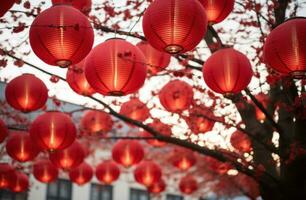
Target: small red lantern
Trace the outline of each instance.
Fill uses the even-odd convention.
[[[37,117],[32,123],[30,127],[30,135],[34,142],[40,147],[45,150],[51,151],[64,149],[68,147],[68,146],[72,144],[76,137],[76,128],[71,119],[68,115],[60,112],[55,111],[51,111],[43,114]]]
[[[149,43],[145,41],[140,41],[136,46],[141,50],[145,57],[148,70],[148,72],[154,75],[166,68],[169,64],[171,59],[171,57],[169,54],[159,51],[152,47]]]
[[[16,193],[21,192],[23,192],[28,189],[29,185],[29,180],[28,176],[24,173],[19,171],[15,171],[15,172],[10,174],[9,179],[9,183],[8,187],[11,191]]]
[[[55,5],[59,5],[64,4],[71,5],[75,8],[79,10],[85,14],[88,15],[91,10],[92,3],[91,0],[52,0],[52,4]]]
[[[252,145],[250,140],[246,134],[242,133],[238,130],[233,133],[232,134],[230,138],[231,145],[236,149],[241,152],[250,152],[252,148]]]
[[[154,183],[150,186],[147,188],[150,193],[154,194],[158,194],[164,191],[166,187],[166,185],[163,179],[160,179],[158,182]]]
[[[121,106],[120,112],[119,113],[128,117],[134,120],[142,122],[146,120],[150,115],[149,110],[146,105],[137,98],[133,98],[127,102],[123,103]]]
[[[196,162],[196,158],[193,152],[187,149],[179,148],[175,148],[171,157],[170,160],[173,166],[177,167],[179,169],[183,170],[187,170],[193,166]]]
[[[6,150],[8,155],[15,160],[16,160],[20,162],[26,162],[32,160],[37,156],[40,151],[39,149],[33,141],[30,136],[29,133],[25,132],[15,132],[10,135],[6,144]]]
[[[213,127],[215,122],[214,119],[217,117],[215,117],[213,112],[208,108],[204,106],[194,106],[189,112],[189,116],[185,118],[186,122],[188,125],[193,134],[205,133],[212,130]]]
[[[83,147],[78,141],[74,141],[69,147],[65,149],[52,152],[49,155],[49,157],[52,163],[59,168],[61,168],[65,170],[71,170],[77,167],[83,162],[85,157],[85,153]]]
[[[56,5],[44,11],[37,16],[31,26],[30,31],[30,44],[35,54],[47,64],[64,67],[78,63],[85,58],[92,48],[94,39],[94,33],[90,23],[85,15],[84,15],[78,10],[71,6],[63,5]]]
[[[9,178],[10,178],[9,176],[10,174],[15,172],[13,167],[7,163],[0,163],[0,189],[4,189],[8,188],[9,184]]]
[[[95,91],[89,84],[85,76],[84,68],[85,70],[84,62],[86,61],[82,60],[81,62],[73,66],[67,70],[66,79],[67,82],[72,89],[78,94],[86,96],[90,96],[95,93]]]
[[[263,108],[267,108],[267,106],[269,102],[269,98],[266,94],[262,93],[260,93],[255,96],[258,101],[265,107]],[[266,118],[265,114],[255,105],[254,104],[256,115],[257,120],[262,121],[264,121]]]
[[[232,48],[222,49],[217,51],[213,55],[208,58],[203,67],[203,74],[205,82],[210,89],[218,93],[225,94],[233,94],[238,93],[242,90],[246,88],[250,82],[253,74],[251,64],[247,57],[243,54],[236,50]]]
[[[207,163],[208,168],[213,171],[221,175],[223,175],[227,173],[231,168],[232,170],[232,166],[228,163],[224,162],[220,162],[220,161],[215,159],[211,157],[205,156],[204,158],[204,162]]]
[[[207,17],[205,11],[203,7],[198,0],[174,0],[170,1],[160,0],[154,0],[150,5],[145,12],[143,18],[143,30],[146,38],[151,45],[158,50],[167,52],[173,54],[186,52],[195,48],[197,45],[203,38],[206,32],[207,28]]]
[[[138,165],[134,171],[134,177],[137,182],[147,187],[148,187],[156,183],[160,180],[162,176],[162,172],[160,167],[155,162],[151,161],[143,161]]]
[[[16,1],[17,0],[4,0],[6,1],[2,1],[0,7],[0,17],[3,17],[9,9],[13,6]]]
[[[104,95],[116,96],[120,96],[129,94],[133,93],[137,91],[143,86],[146,76],[147,71],[145,63],[145,58],[141,51],[137,47],[122,39],[114,38],[116,39],[110,39],[103,43],[95,47],[90,53],[86,59],[85,64],[85,74],[88,81],[93,88],[98,92]]]
[[[110,160],[106,160],[108,161],[104,161],[97,166],[96,169],[96,176],[98,180],[104,184],[108,185],[113,184],[111,183],[115,181],[119,178],[120,174],[120,170],[116,163]]]
[[[113,121],[110,115],[107,113],[103,111],[99,111],[91,110],[85,113],[81,120],[81,128],[89,134],[95,134],[100,133],[104,134],[108,132],[112,129],[113,123]]]
[[[154,122],[147,125],[153,128],[160,133],[165,136],[170,137],[172,133],[171,128],[170,126],[163,123],[159,120],[154,120]],[[151,145],[157,147],[161,147],[165,146],[166,143],[161,141],[157,139],[147,139],[146,142]],[[140,134],[143,137],[152,137],[154,136],[146,131],[140,132]]]
[[[143,148],[139,142],[134,140],[119,140],[113,147],[112,152],[112,156],[113,160],[122,165],[125,167],[129,167],[138,163],[142,160],[144,156],[144,152]]]
[[[184,177],[180,180],[179,184],[179,188],[181,192],[188,195],[193,193],[194,192],[198,189],[198,184],[197,180],[192,176],[188,175]]]
[[[1,118],[0,120],[0,143],[2,143],[4,141],[8,134],[8,130],[3,120]]]
[[[216,1],[206,0],[200,0],[201,3],[204,7],[207,15],[208,21],[211,25],[212,24],[218,23],[224,20],[232,11],[233,10],[235,1],[233,0],[220,0]]]
[[[306,40],[305,36],[306,32],[305,28],[306,24],[306,18],[294,18],[287,21],[273,29],[266,39],[264,47],[264,61],[268,66],[272,68],[276,71],[285,75],[291,75],[297,78],[305,78],[306,74]]]
[[[47,100],[48,96],[48,90],[44,83],[39,79],[33,75],[31,74],[24,74],[22,75],[17,77],[12,80],[8,83],[6,87],[5,92],[6,99],[10,106],[14,108],[23,112],[30,112],[42,108],[45,104]]]
[[[85,162],[84,162],[76,168],[71,170],[69,173],[70,180],[75,183],[81,186],[87,183],[92,179],[93,175],[93,170],[91,166]]]
[[[170,112],[180,113],[181,112],[187,109],[191,104],[193,100],[193,96],[194,94],[191,86],[187,83],[183,81],[177,80],[173,80],[166,84],[161,90],[159,94],[159,98],[160,102],[165,109]]]
[[[37,161],[33,164],[33,174],[35,178],[39,181],[43,183],[50,183],[54,181],[58,178],[58,170],[57,168],[50,160],[46,159],[42,159]]]

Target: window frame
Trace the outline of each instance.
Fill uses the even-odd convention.
[[[166,200],[184,200],[184,197],[180,195],[172,194],[167,194],[166,196]]]
[[[51,183],[47,184],[46,196],[46,200],[72,200],[72,192],[73,186],[72,182],[66,179],[57,179],[56,181]],[[66,184],[69,185],[69,197],[67,198],[60,197],[60,189],[62,184]],[[57,190],[56,192],[56,196],[51,196],[49,193],[50,188],[49,190],[49,188],[51,184],[55,184],[56,183]]]
[[[107,188],[105,189],[110,191],[110,199],[113,200],[113,186],[111,185],[102,185],[98,183],[91,183],[90,185],[90,189],[89,200],[92,200],[92,192],[93,186],[95,187],[99,187],[98,199],[101,200],[102,198],[103,189],[102,191],[101,188]]]

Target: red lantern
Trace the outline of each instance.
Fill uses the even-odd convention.
[[[179,169],[183,170],[187,170],[193,166],[196,162],[196,158],[193,152],[187,149],[179,148],[175,148],[171,157],[170,160],[173,166],[177,167]]]
[[[30,127],[30,135],[34,142],[40,147],[45,150],[51,151],[64,149],[68,147],[68,146],[72,144],[76,137],[76,128],[73,123],[70,117],[63,113],[55,111],[51,111],[43,114],[37,117],[33,122]]]
[[[0,5],[0,17],[3,17],[6,13],[14,4],[16,0],[4,0],[6,1],[2,1]]]
[[[79,185],[83,185],[87,183],[92,179],[93,175],[93,170],[91,166],[85,162],[84,162],[76,168],[71,170],[69,173],[70,180],[75,183]]]
[[[2,143],[4,141],[8,134],[8,130],[4,122],[2,122],[4,121],[0,119],[0,143]]]
[[[221,175],[223,175],[227,173],[231,168],[232,170],[232,168],[230,164],[225,162],[221,162],[211,157],[205,156],[204,159],[204,161],[207,165],[209,169]]]
[[[103,111],[99,111],[91,110],[85,113],[81,120],[81,126],[83,130],[84,130],[90,134],[95,134],[100,133],[104,134],[108,132],[112,129],[113,123],[113,121],[110,115],[107,113]]]
[[[174,0],[170,1],[160,0],[155,0],[149,6],[144,14],[143,19],[143,30],[146,38],[151,45],[158,50],[167,52],[173,54],[186,52],[195,48],[197,45],[203,38],[206,32],[207,28],[207,19],[205,11],[198,0]]]
[[[95,47],[90,53],[86,59],[85,64],[85,74],[88,81],[93,88],[98,92],[104,95],[119,96],[125,95],[136,92],[143,86],[146,76],[146,72],[145,59],[143,54],[137,47],[122,39],[118,39],[110,39],[103,43]]]
[[[160,167],[155,163],[152,161],[143,161],[138,165],[134,171],[134,177],[137,182],[147,187],[148,187],[156,183],[160,180],[162,176],[162,172]]]
[[[30,44],[35,54],[47,64],[64,67],[78,63],[84,59],[90,51],[93,45],[94,37],[94,32],[86,16],[76,9],[71,6],[63,5],[57,5],[44,11],[37,16],[31,26],[30,31]]]
[[[269,98],[266,94],[262,93],[260,93],[255,96],[258,101],[265,107],[263,108],[267,108],[267,106],[269,102]],[[265,114],[255,105],[254,104],[256,115],[257,120],[262,121],[264,121],[266,118]]]
[[[51,161],[47,159],[43,159],[36,161],[33,165],[33,174],[35,178],[39,181],[43,183],[50,183],[54,181],[58,178],[58,170],[56,166],[51,163]]]
[[[154,120],[154,122],[147,125],[153,128],[160,133],[165,136],[170,137],[172,133],[171,128],[170,126],[163,123],[159,120]],[[151,145],[156,147],[160,147],[165,146],[166,143],[156,139],[147,139],[146,142]],[[152,137],[154,136],[146,131],[140,132],[140,134],[143,137]]]
[[[122,165],[125,167],[129,167],[138,163],[142,160],[144,156],[144,152],[143,148],[139,142],[134,140],[119,140],[113,147],[112,152],[112,156],[113,160]]]
[[[9,181],[9,186],[8,186],[11,191],[16,193],[21,192],[23,192],[28,189],[29,185],[29,180],[28,176],[24,173],[19,171],[15,171],[15,172],[10,174]]]
[[[252,148],[252,145],[250,140],[246,134],[240,132],[240,131],[236,131],[231,135],[230,140],[232,146],[239,151],[243,152],[250,152]]]
[[[10,106],[14,108],[23,112],[30,112],[42,108],[45,104],[47,100],[48,96],[48,90],[44,83],[39,79],[33,75],[31,74],[24,74],[22,75],[17,77],[12,80],[8,83],[6,87],[5,92],[6,99]]]
[[[216,1],[206,0],[200,0],[201,3],[204,7],[207,15],[208,21],[211,25],[212,24],[218,23],[224,20],[232,11],[233,10],[235,1],[233,0],[220,0]]]
[[[52,4],[54,5],[58,5],[63,4],[71,5],[75,8],[79,10],[85,14],[88,15],[91,10],[92,3],[91,0],[52,0]]]
[[[264,49],[264,61],[268,66],[272,68],[276,71],[283,74],[287,75],[289,74],[297,78],[301,78],[306,76],[306,40],[305,36],[306,32],[305,28],[306,24],[306,18],[295,18],[287,21],[277,27],[271,31],[267,38],[265,42]]]
[[[14,168],[10,165],[6,163],[0,163],[0,189],[4,189],[8,188],[9,184],[9,180],[11,172],[12,173],[14,173]]]
[[[70,87],[78,94],[86,96],[90,96],[95,93],[95,91],[89,84],[85,76],[84,68],[85,70],[84,62],[86,61],[82,60],[81,62],[71,67],[71,69],[68,69],[67,72],[66,76],[66,80]]]
[[[26,162],[32,160],[37,156],[40,151],[36,145],[32,140],[28,132],[15,132],[10,135],[6,144],[6,150],[8,155],[15,160],[19,161],[20,162]]]
[[[209,88],[218,93],[225,94],[231,94],[238,93],[242,90],[246,88],[250,82],[253,74],[251,64],[247,57],[243,54],[237,51],[232,48],[220,49],[207,59],[203,67],[203,74],[205,82]]]
[[[108,161],[104,161],[97,166],[96,169],[96,176],[98,180],[104,184],[108,185],[113,184],[111,183],[115,181],[119,178],[120,174],[120,170],[116,163],[110,160],[106,160]]]
[[[49,157],[52,163],[59,168],[61,168],[65,170],[71,170],[79,166],[83,161],[85,157],[85,153],[83,147],[78,141],[74,141],[68,148],[61,150],[56,151],[49,154]]]
[[[213,112],[208,108],[204,106],[195,106],[197,107],[193,107],[189,112],[189,116],[185,118],[186,122],[188,125],[193,134],[205,133],[212,130],[213,127],[215,122],[214,119],[217,117],[215,117]]]
[[[169,64],[171,59],[171,57],[169,54],[159,51],[152,47],[149,43],[145,41],[141,41],[136,45],[142,52],[144,54],[148,70],[148,72],[154,75],[166,68]]]
[[[121,105],[120,114],[124,115],[134,120],[142,122],[146,120],[150,115],[149,110],[146,105],[137,98],[134,98],[126,102]]]
[[[196,179],[192,176],[186,175],[188,176],[183,177],[180,181],[179,184],[179,188],[181,192],[188,195],[193,193],[194,192],[198,189],[198,183]]]
[[[170,112],[174,112],[179,113],[187,109],[191,104],[193,100],[193,91],[191,86],[185,82],[183,81],[177,80],[173,80],[166,84],[161,90],[159,94],[159,98],[160,102],[165,109]]]
[[[147,188],[150,193],[154,194],[158,194],[164,191],[166,187],[166,185],[163,179],[160,179],[158,182],[154,183],[150,186]]]

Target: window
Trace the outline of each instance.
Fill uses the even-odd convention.
[[[112,186],[96,184],[91,184],[90,195],[90,200],[112,200]]]
[[[0,190],[0,200],[27,200],[27,192],[17,193],[10,192],[9,190]]]
[[[169,200],[183,200],[183,197],[178,195],[176,195],[168,194],[166,199]]]
[[[135,189],[131,189],[130,192],[130,200],[150,200],[150,197],[148,192],[144,190]]]
[[[72,186],[71,182],[67,180],[60,179],[55,182],[48,184],[47,191],[47,200],[71,200]]]

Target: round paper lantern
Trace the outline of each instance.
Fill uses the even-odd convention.
[[[11,191],[16,193],[21,192],[23,192],[27,190],[29,186],[29,180],[28,176],[24,173],[19,171],[15,171],[15,172],[10,174],[9,179],[9,186],[8,186]]]
[[[95,93],[95,91],[89,84],[85,76],[84,68],[85,70],[84,62],[86,61],[82,60],[81,62],[73,66],[67,70],[66,79],[67,82],[72,89],[78,94],[86,96],[90,96]]]
[[[100,133],[104,134],[110,131],[111,131],[113,125],[113,121],[110,115],[107,113],[103,111],[90,110],[85,113],[81,120],[81,126],[84,131],[91,135],[96,135],[94,134]]]
[[[6,13],[14,4],[16,0],[4,0],[6,1],[2,1],[0,7],[0,17],[3,17]]]
[[[232,134],[230,138],[231,145],[236,149],[241,152],[250,152],[252,148],[252,145],[250,140],[246,134],[242,133],[238,130],[233,133]]]
[[[147,125],[153,128],[160,133],[165,136],[166,136],[170,137],[172,133],[171,128],[170,126],[163,123],[159,120],[153,120],[155,121]],[[165,146],[166,143],[161,141],[157,139],[147,139],[146,142],[151,145],[157,147],[161,147]],[[140,134],[143,137],[154,137],[151,134],[146,131],[140,132]]]
[[[30,127],[30,135],[34,142],[40,147],[45,150],[51,151],[64,149],[73,143],[76,137],[76,128],[71,119],[68,115],[60,112],[55,111],[51,111],[40,115],[33,121]]]
[[[52,0],[52,4],[55,5],[59,5],[64,4],[71,5],[75,8],[79,10],[85,14],[88,15],[91,10],[92,3],[91,0]]]
[[[6,87],[5,92],[6,99],[9,105],[18,110],[24,112],[29,112],[42,108],[45,104],[47,100],[48,96],[48,90],[44,83],[39,79],[33,75],[31,74],[24,74],[15,78],[8,83]]]
[[[200,0],[201,4],[204,6],[207,16],[208,21],[211,25],[212,24],[218,23],[224,20],[232,11],[233,10],[235,1],[233,0],[220,0],[216,1],[206,0]]]
[[[269,98],[266,94],[262,93],[260,93],[255,96],[258,101],[265,107],[263,108],[267,108],[267,106],[269,102]],[[254,104],[256,115],[257,120],[262,121],[264,121],[266,118],[265,114],[255,105]]]
[[[106,160],[99,164],[96,168],[96,176],[98,180],[104,184],[109,185],[111,184],[119,178],[120,174],[120,170],[116,163],[110,160]]]
[[[92,179],[93,175],[93,170],[91,166],[85,162],[84,162],[76,168],[71,170],[69,173],[70,180],[75,183],[79,185],[83,185],[87,183]]]
[[[2,143],[4,141],[8,134],[8,130],[3,120],[1,118],[0,120],[0,143]]]
[[[183,53],[193,49],[198,45],[203,38],[206,32],[207,28],[207,17],[205,11],[203,7],[198,0],[174,0],[170,1],[160,0],[154,0],[150,5],[145,12],[143,18],[143,24],[142,24],[145,37],[152,46],[158,50],[167,52],[173,54],[179,53]]]
[[[169,64],[171,59],[171,56],[168,54],[164,52],[159,51],[152,47],[149,43],[145,41],[141,41],[136,45],[143,53],[144,54],[148,70],[148,72],[154,75],[166,68]]]
[[[196,158],[193,152],[187,149],[177,148],[175,148],[170,159],[171,162],[173,166],[177,167],[179,169],[183,170],[187,170],[193,166],[196,162]]]
[[[198,184],[197,180],[192,176],[188,175],[184,177],[180,180],[179,184],[179,188],[181,192],[188,195],[193,193],[194,192],[198,189]]]
[[[306,18],[294,18],[287,21],[273,29],[266,39],[264,47],[264,61],[268,66],[272,68],[276,71],[285,75],[291,75],[297,78],[301,78],[306,76],[306,40],[305,36],[306,32],[305,28],[306,24]]]
[[[94,33],[90,23],[85,15],[82,14],[79,10],[67,5],[57,5],[45,10],[36,17],[30,28],[30,44],[35,54],[43,61],[48,64],[62,67],[66,67],[73,64],[77,64],[85,58],[92,48],[94,39]]]
[[[147,188],[150,193],[154,194],[158,194],[164,191],[166,187],[166,185],[163,179],[160,179],[158,182],[154,183],[150,186]]]
[[[221,162],[211,157],[206,156],[204,157],[204,161],[207,165],[206,166],[211,170],[221,175],[227,174],[228,170],[232,169],[231,165],[230,164],[225,162]]]
[[[149,110],[146,105],[137,98],[133,98],[127,102],[123,103],[121,106],[120,112],[119,113],[128,117],[134,120],[142,122],[146,120],[150,115]]]
[[[9,178],[10,173],[14,173],[14,168],[12,166],[7,163],[0,163],[0,189],[4,189],[8,188],[9,184],[9,180],[10,176]]]
[[[162,173],[161,169],[155,162],[151,161],[143,161],[138,165],[134,171],[134,177],[137,182],[147,187],[151,186],[152,184],[156,183],[161,179]]]
[[[194,134],[205,133],[212,130],[213,127],[215,122],[214,119],[217,117],[215,117],[213,112],[208,108],[204,106],[194,106],[189,112],[189,116],[185,118],[185,120],[190,129]]]
[[[113,160],[122,165],[125,167],[129,167],[138,163],[142,160],[144,156],[144,152],[143,148],[139,142],[134,140],[120,140],[113,146],[112,151],[112,156]]]
[[[50,183],[54,181],[58,178],[58,170],[57,168],[50,160],[46,159],[39,159],[41,160],[37,160],[33,165],[33,174],[36,179],[37,180],[43,183]]]
[[[187,83],[183,81],[177,80],[173,80],[166,84],[161,90],[159,94],[159,98],[160,102],[165,109],[170,112],[172,112],[179,113],[187,109],[191,104],[193,100],[193,94],[194,94],[191,86]]]
[[[25,162],[33,160],[38,154],[40,151],[39,149],[33,141],[28,132],[15,132],[10,135],[6,144],[6,150],[8,155],[15,160],[21,162]]]
[[[65,170],[71,170],[79,166],[83,161],[85,157],[85,153],[83,147],[78,141],[74,141],[69,147],[65,149],[52,152],[49,155],[49,157],[52,163],[59,168],[61,168]]]
[[[250,82],[253,74],[251,64],[247,57],[243,54],[236,50],[232,48],[222,49],[217,51],[213,55],[208,58],[203,67],[203,74],[205,82],[209,88],[217,93],[226,94],[233,94],[238,93],[242,90],[246,88]]]
[[[85,64],[85,74],[88,81],[93,88],[99,93],[104,94],[102,95],[119,96],[126,95],[137,91],[143,86],[146,76],[147,69],[145,63],[145,58],[141,51],[137,47],[122,39],[114,38],[102,43],[94,48],[90,53],[86,59]]]

